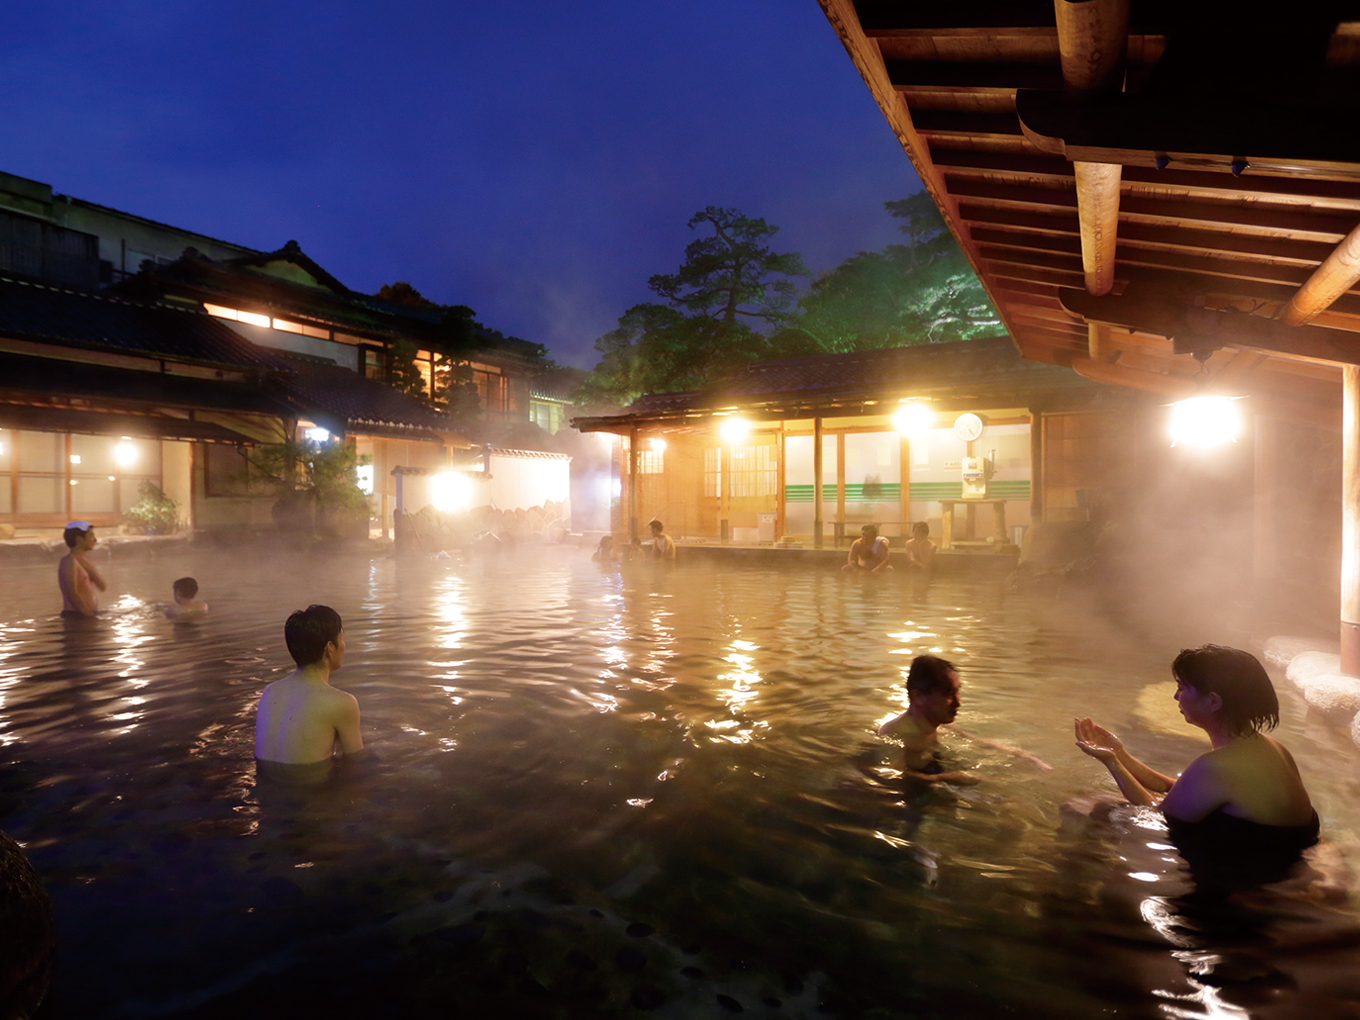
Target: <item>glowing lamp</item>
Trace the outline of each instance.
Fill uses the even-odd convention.
[[[429,484],[430,500],[435,509],[444,512],[452,512],[467,509],[472,499],[472,480],[463,472],[447,471],[431,476]]]
[[[136,447],[133,443],[124,441],[116,445],[114,449],[114,459],[117,466],[124,469],[133,467],[138,459],[138,452]]]
[[[661,452],[665,450],[667,444],[664,439],[653,437],[648,440],[650,449],[656,452]]]
[[[69,456],[69,460],[72,465],[80,465],[82,461],[81,460],[81,456],[77,454],[73,454]]]
[[[366,495],[372,495],[374,491],[374,467],[371,465],[361,465],[356,468],[356,483],[359,489]]]
[[[324,443],[330,439],[330,434],[328,430],[318,427],[312,427],[304,430],[304,438],[309,441],[320,443]]]
[[[719,427],[719,432],[723,441],[730,443],[739,441],[747,436],[751,429],[751,423],[742,418],[726,418]]]
[[[890,418],[891,423],[894,429],[901,434],[909,436],[917,436],[923,434],[932,427],[934,415],[930,408],[923,404],[915,402],[906,404]]]
[[[1241,428],[1241,421],[1231,398],[1222,396],[1198,396],[1171,404],[1170,434],[1173,446],[1182,445],[1203,448],[1212,448],[1236,441]]]

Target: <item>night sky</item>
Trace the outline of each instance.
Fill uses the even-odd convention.
[[[305,0],[274,2],[76,2],[11,5],[6,11],[0,68],[0,170],[48,183],[53,190],[259,249],[273,250],[290,239],[351,289],[371,293],[385,283],[406,279],[432,301],[469,304],[484,324],[547,346],[558,362],[589,368],[597,360],[591,345],[631,304],[652,299],[646,279],[680,265],[692,213],[710,204],[736,207],[782,228],[774,247],[801,252],[815,273],[856,252],[892,242],[896,230],[881,204],[920,189],[916,176],[815,0],[681,0],[369,3]]]

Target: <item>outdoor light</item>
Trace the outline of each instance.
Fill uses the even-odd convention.
[[[371,465],[361,465],[356,468],[356,483],[359,489],[366,495],[372,495],[374,491],[374,467]]]
[[[114,450],[114,460],[119,468],[130,468],[135,464],[138,458],[138,452],[136,447],[132,442],[125,441],[119,443]]]
[[[934,414],[932,410],[924,404],[917,402],[911,402],[906,404],[891,417],[891,423],[896,431],[906,436],[918,436],[929,430],[933,424]]]
[[[472,480],[464,472],[447,471],[431,476],[429,484],[430,500],[435,509],[445,513],[466,509],[471,503],[472,489]]]
[[[1232,398],[1223,396],[1197,396],[1171,404],[1170,430],[1173,447],[1180,445],[1209,448],[1236,441],[1241,427],[1240,417],[1234,407]]]
[[[73,465],[77,465],[81,464],[81,456],[77,454],[72,454],[69,458],[70,463]]]
[[[744,439],[751,429],[751,423],[743,419],[734,417],[725,419],[719,427],[719,432],[722,439],[728,443],[732,443]]]
[[[312,427],[304,430],[304,438],[309,441],[320,443],[327,442],[330,438],[330,434],[328,430],[318,427]]]
[[[665,450],[667,444],[664,439],[653,437],[648,440],[650,449],[656,452],[661,452]]]

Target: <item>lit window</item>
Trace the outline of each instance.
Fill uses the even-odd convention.
[[[638,474],[661,474],[664,470],[664,451],[647,449],[638,450]]]

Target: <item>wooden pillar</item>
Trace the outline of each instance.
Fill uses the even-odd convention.
[[[1342,674],[1360,678],[1360,366],[1343,365],[1343,456],[1341,606],[1340,637]]]
[[[837,460],[836,479],[836,497],[837,501],[835,539],[838,548],[845,532],[845,455],[846,437],[844,432],[839,432],[837,436],[836,453]]]
[[[1260,414],[1254,417],[1253,526],[1253,574],[1258,582],[1276,578],[1278,571],[1278,502],[1276,496],[1276,486],[1278,446],[1278,430],[1274,420]]]
[[[1044,436],[1044,425],[1042,412],[1030,409],[1030,457],[1031,503],[1030,510],[1031,526],[1042,522],[1044,509],[1044,462],[1043,458]]]
[[[786,434],[782,422],[776,435],[777,464],[776,520],[775,537],[776,543],[783,541],[786,530],[786,499],[785,492],[787,480],[786,467]]]
[[[628,501],[629,541],[638,540],[639,536],[637,506],[637,489],[638,443],[639,437],[637,427],[632,427],[630,431],[628,458]]]
[[[813,471],[814,478],[813,493],[814,508],[813,531],[813,546],[818,549],[823,548],[824,532],[822,490],[823,466],[823,443],[822,420],[820,416],[814,418]]]
[[[728,442],[722,441],[720,446],[719,511],[719,536],[722,543],[727,545],[730,541],[730,531],[729,508],[731,468],[731,447]]]
[[[905,435],[899,435],[899,456],[900,506],[899,517],[900,523],[899,527],[904,541],[910,539],[910,506],[911,448],[909,438]]]

